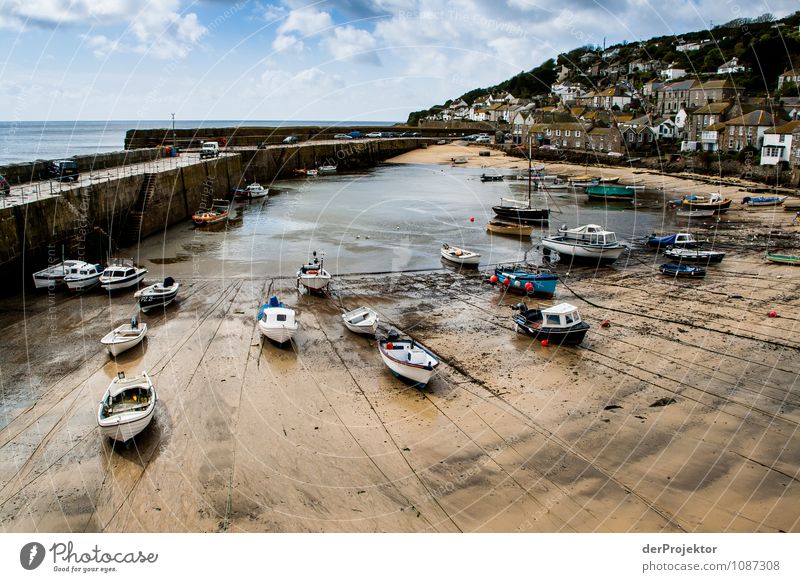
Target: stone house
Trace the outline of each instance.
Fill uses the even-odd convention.
[[[618,129],[614,127],[605,128],[595,127],[588,132],[588,139],[586,144],[586,148],[598,153],[605,152],[620,152],[623,150],[622,143],[622,137]]]
[[[656,111],[658,115],[669,115],[677,113],[680,109],[689,105],[690,101],[690,91],[696,82],[692,80],[685,80],[666,84],[656,90]]]
[[[749,146],[760,149],[762,144],[765,131],[774,126],[774,118],[769,112],[762,110],[757,110],[731,119],[725,123],[726,127],[720,143],[720,149],[731,152],[740,151]]]
[[[738,93],[736,87],[730,80],[724,80],[713,80],[702,83],[697,83],[692,86],[689,91],[689,106],[695,106],[699,107],[712,102],[731,100],[730,101],[736,100]]]

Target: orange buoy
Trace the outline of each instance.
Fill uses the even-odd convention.
[[[497,283],[499,279],[498,276],[493,274],[489,279],[489,280],[492,284],[496,284]]]
[[[549,345],[549,340],[548,340],[544,339],[546,340],[541,340],[541,344],[544,348],[545,347]]]
[[[770,311],[768,314],[769,317],[772,318],[778,317],[778,316],[777,312],[773,310],[774,311]]]
[[[610,323],[608,320],[604,320],[600,325],[605,328],[610,327]]]
[[[470,217],[470,222],[474,223],[475,219],[474,217]]]

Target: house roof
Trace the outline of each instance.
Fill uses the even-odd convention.
[[[605,135],[619,134],[619,131],[615,128],[604,128],[598,127],[590,130],[590,134]]]
[[[767,134],[791,134],[796,130],[800,129],[800,120],[795,120],[776,127],[769,129],[764,132]]]
[[[800,71],[796,72],[794,70],[790,69],[785,71],[780,75],[779,74],[780,77],[789,76],[793,76],[800,75]]]
[[[730,102],[724,101],[717,102],[712,102],[698,108],[692,112],[692,115],[721,114],[727,111],[732,105]]]
[[[708,126],[702,129],[704,130],[701,131],[719,131],[724,130],[725,126],[726,128],[726,123],[722,122],[718,122],[716,123]]]
[[[715,80],[707,81],[693,88],[696,90],[710,90],[715,89],[728,88],[735,89],[735,85],[729,80],[725,79],[726,80]]]
[[[774,125],[773,116],[769,113],[763,110],[756,110],[751,112],[727,121],[726,124],[729,125],[754,126],[765,126]]]
[[[674,91],[689,90],[697,83],[693,80],[686,80],[684,81],[677,81],[663,86],[660,90],[665,91]]]

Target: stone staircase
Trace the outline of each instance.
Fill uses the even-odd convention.
[[[145,213],[148,206],[152,201],[155,191],[157,180],[157,174],[153,173],[145,173],[143,181],[137,200],[129,212],[123,228],[123,233],[121,239],[121,245],[126,246],[138,243],[141,236],[141,229]]]

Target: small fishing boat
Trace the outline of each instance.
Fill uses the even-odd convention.
[[[625,186],[611,185],[597,185],[586,187],[585,191],[590,199],[615,200],[625,200],[629,201],[634,199],[636,191]]]
[[[459,157],[457,158],[451,158],[451,163],[454,164],[466,164],[468,160],[464,157]]]
[[[706,270],[700,267],[678,264],[671,264],[663,264],[659,266],[659,271],[663,274],[668,276],[684,278],[703,278],[706,274]]]
[[[715,263],[720,263],[725,256],[725,252],[706,250],[683,248],[677,247],[665,250],[664,255],[680,262]]]
[[[522,332],[536,339],[559,345],[575,345],[582,342],[590,328],[589,324],[582,320],[576,307],[568,303],[562,303],[546,309],[528,309],[525,304],[521,303],[511,308],[520,311],[513,319],[518,332]]]
[[[410,339],[398,339],[397,334],[391,334],[388,338],[380,340],[378,345],[381,358],[393,374],[412,383],[418,387],[423,388],[429,383],[439,364],[438,358],[422,346]]]
[[[171,303],[176,298],[180,284],[171,277],[166,277],[162,283],[158,283],[144,288],[138,291],[134,294],[134,298],[138,300],[140,308],[144,312],[157,307],[165,307]]]
[[[228,219],[229,215],[230,204],[224,200],[214,200],[211,208],[207,210],[199,210],[194,214],[192,215],[192,219],[197,226],[205,226],[220,223]]]
[[[759,196],[753,197],[747,196],[743,198],[742,203],[750,207],[758,207],[781,206],[788,198],[788,196]]]
[[[527,224],[515,223],[495,220],[491,220],[486,226],[486,230],[494,234],[511,236],[528,237],[531,235],[533,229],[533,225]]]
[[[498,217],[516,222],[524,222],[531,221],[540,222],[549,220],[550,211],[549,208],[534,208],[531,200],[534,173],[532,165],[532,152],[529,148],[528,161],[529,167],[528,171],[527,200],[527,204],[514,200],[509,200],[501,198],[500,205],[493,206],[493,211]],[[544,171],[543,165],[541,171]]]
[[[657,249],[676,248],[697,248],[704,243],[696,240],[691,233],[679,233],[668,235],[658,237],[654,232],[646,241],[646,246]]]
[[[300,270],[297,271],[297,282],[311,291],[320,291],[328,286],[332,278],[330,273],[323,267],[324,259],[317,256],[317,251],[312,252],[312,261],[301,266]]]
[[[379,317],[377,312],[367,307],[361,307],[341,315],[346,327],[355,333],[365,335],[375,335],[378,327]]]
[[[510,291],[529,295],[533,294],[552,297],[555,293],[558,280],[558,276],[547,270],[520,265],[500,265],[495,268],[494,273],[488,280],[491,284],[498,284]]]
[[[718,212],[724,212],[728,210],[732,202],[730,198],[724,198],[718,193],[712,193],[707,196],[702,196],[696,195],[686,196],[679,200],[675,200],[671,201],[671,205],[676,206],[680,206],[685,209],[702,210],[714,210]]]
[[[307,169],[299,168],[299,169],[292,170],[294,174],[302,176],[317,176],[318,174],[318,170],[316,169]]]
[[[766,253],[766,259],[771,262],[776,263],[793,265],[797,266],[800,265],[800,256],[791,255],[774,253]]]
[[[333,174],[337,172],[337,170],[338,166],[336,165],[329,164],[327,165],[323,165],[319,166],[318,170],[319,174]]]
[[[497,174],[487,174],[483,173],[480,177],[481,182],[499,182],[504,180],[504,176]]]
[[[576,175],[578,176],[567,177],[568,181],[575,187],[586,187],[600,184],[600,177],[596,176],[586,175]]]
[[[626,248],[618,241],[614,232],[605,230],[601,225],[588,224],[570,229],[563,225],[559,228],[556,236],[542,238],[542,246],[549,251],[555,251],[560,255],[570,257],[574,260],[595,262],[599,264],[610,264],[617,260]]]
[[[465,266],[478,266],[480,261],[481,255],[475,252],[451,246],[444,242],[441,248],[441,254],[442,258],[454,263]]]
[[[265,188],[260,184],[255,182],[242,189],[234,189],[234,197],[241,200],[249,200],[256,199],[268,196],[269,192],[269,188]]]
[[[264,336],[280,345],[282,345],[291,340],[298,328],[295,311],[287,307],[279,300],[277,296],[272,295],[268,303],[262,305],[259,309],[257,317],[257,323],[260,333]]]
[[[33,280],[36,289],[55,287],[62,284],[67,273],[74,267],[78,267],[87,264],[79,260],[66,260],[50,266],[33,274]]]
[[[134,347],[142,342],[148,331],[148,327],[146,323],[139,323],[135,315],[129,323],[124,324],[116,328],[101,339],[101,344],[105,346],[110,354],[115,357],[120,354]]]
[[[102,289],[109,291],[114,291],[126,289],[138,285],[143,279],[148,270],[136,266],[131,259],[116,258],[111,260],[99,278],[99,282]]]
[[[64,277],[64,282],[70,291],[81,291],[89,289],[97,285],[104,269],[101,265],[82,262],[71,267]]]
[[[110,384],[103,396],[98,408],[97,417],[97,423],[102,435],[116,441],[125,442],[133,438],[147,428],[154,416],[157,399],[156,390],[148,374],[144,370],[140,376],[126,378],[123,372],[119,372],[118,376]]]
[[[572,183],[566,180],[557,177],[555,180],[547,182],[541,182],[537,183],[537,189],[545,191],[556,190],[572,190],[576,187]]]

